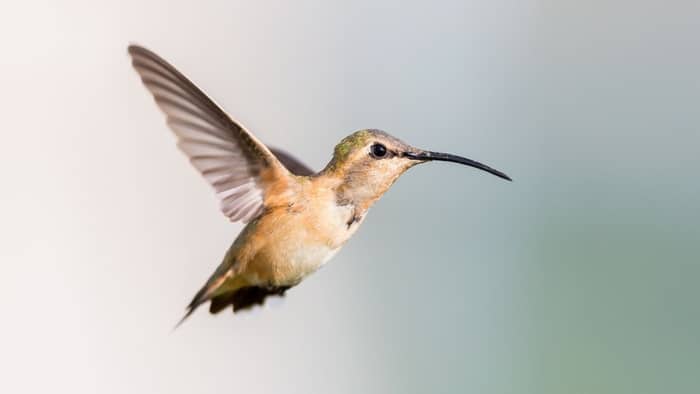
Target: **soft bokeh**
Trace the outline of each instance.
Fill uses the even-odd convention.
[[[4,312],[0,326],[0,392],[156,393],[696,393],[700,391],[700,178],[700,3],[696,1],[631,1],[515,0],[432,2],[380,1],[266,1],[160,2],[26,1],[3,4],[0,10],[0,99],[3,121],[0,130],[0,295]],[[416,146],[460,154],[483,161],[513,176],[513,184],[457,165],[431,164],[412,169],[372,210],[361,230],[325,268],[291,291],[283,302],[249,314],[210,316],[201,310],[175,332],[170,332],[187,302],[214,268],[241,227],[226,222],[210,189],[178,152],[159,112],[128,63],[125,46],[131,41],[146,45],[168,59],[265,141],[286,148],[321,169],[338,139],[359,128],[382,128]]]

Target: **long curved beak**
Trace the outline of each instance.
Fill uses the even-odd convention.
[[[426,151],[419,151],[417,152],[404,152],[403,156],[413,160],[426,161],[445,161],[458,163],[482,170],[509,181],[513,180],[504,173],[474,160],[451,154],[445,153]]]

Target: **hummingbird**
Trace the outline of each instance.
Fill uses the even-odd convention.
[[[195,168],[213,188],[220,202],[220,210],[231,222],[242,222],[246,225],[225,254],[221,263],[189,303],[180,324],[204,303],[209,302],[209,312],[215,314],[230,307],[234,312],[263,304],[267,296],[280,296],[321,267],[334,256],[362,224],[369,209],[404,172],[416,165],[432,161],[453,162],[479,169],[510,181],[506,174],[474,160],[452,154],[436,152],[415,148],[379,129],[364,129],[346,136],[334,148],[332,159],[321,171],[315,172],[301,161],[282,150],[267,146],[226,112],[185,76],[162,58],[144,47],[131,45],[127,48],[134,68],[166,117],[167,124],[177,137],[177,145]]]

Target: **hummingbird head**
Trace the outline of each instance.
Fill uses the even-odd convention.
[[[368,206],[377,199],[397,180],[400,175],[413,166],[430,161],[449,161],[473,167],[490,173],[507,180],[511,180],[507,175],[501,172],[476,161],[452,154],[435,152],[419,149],[411,146],[381,130],[370,129],[358,131],[346,137],[335,146],[333,158],[320,174],[335,177],[342,181],[338,187],[339,201],[356,203],[366,202]]]

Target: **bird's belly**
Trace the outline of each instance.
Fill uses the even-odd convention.
[[[317,270],[337,253],[340,247],[332,248],[327,245],[318,243],[289,242],[283,243],[270,244],[266,247],[261,249],[250,263],[246,275],[251,283],[268,286],[289,286],[297,284],[303,279]]]
[[[292,266],[290,269],[290,276],[295,277],[299,281],[317,270],[327,262],[339,251],[340,247],[333,249],[325,245],[314,245],[300,248],[294,253],[290,254],[290,262]]]
[[[256,233],[259,238],[259,247],[248,265],[247,274],[250,282],[260,285],[288,286],[297,284],[305,277],[314,272],[331,259],[354,232],[359,223],[348,226],[347,222],[353,211],[346,207],[319,206],[314,209],[307,209],[297,214],[290,214],[262,218]]]

